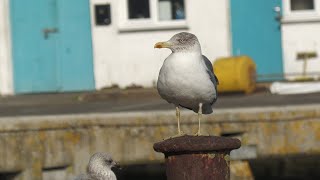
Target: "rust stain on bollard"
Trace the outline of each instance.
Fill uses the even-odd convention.
[[[230,179],[229,170],[230,172],[229,163],[229,155],[231,150],[239,148],[241,146],[241,142],[237,139],[223,137],[209,136],[183,136],[169,139],[154,144],[155,151],[165,153],[165,159],[167,180],[226,180]]]

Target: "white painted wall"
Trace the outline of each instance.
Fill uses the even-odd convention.
[[[0,94],[4,95],[8,95],[13,94],[13,82],[12,69],[11,46],[11,39],[9,19],[9,0],[1,0],[0,3]]]
[[[202,46],[202,51],[209,59],[213,60],[218,57],[230,55],[229,20],[228,1],[214,0],[203,0],[199,1],[191,0],[185,0],[186,6],[187,23],[176,23],[175,27],[179,27],[182,29],[167,29],[173,24],[151,24],[138,22],[133,26],[123,20],[127,10],[123,4],[127,0],[90,0],[91,4],[92,24],[93,47],[94,53],[94,66],[96,85],[97,90],[114,84],[124,87],[134,84],[149,87],[153,86],[156,82],[159,70],[165,58],[170,54],[170,50],[162,50],[152,48],[156,42],[167,40],[176,33],[183,31],[189,31],[197,35]],[[99,27],[94,25],[94,4],[103,4],[107,2],[111,2],[112,24],[108,26]],[[145,31],[129,31],[135,28],[140,28],[143,26],[147,27]],[[155,8],[152,4],[151,14],[157,13]],[[158,28],[167,30],[157,30]]]
[[[302,73],[303,69],[303,60],[297,60],[297,53],[307,51],[317,52],[318,56],[317,58],[314,58],[308,61],[307,66],[307,72],[316,72],[320,73],[320,15],[320,1],[315,0],[315,9],[311,11],[302,11],[294,12],[290,10],[290,0],[284,0],[284,16],[282,22],[282,42],[283,52],[284,70],[286,74],[295,73]],[[286,79],[293,79],[298,76],[288,76],[287,74]],[[315,78],[319,77],[319,75],[314,75]]]
[[[320,21],[315,23],[297,23],[283,24],[282,29],[283,43],[284,63],[284,67],[285,73],[302,73],[303,69],[303,61],[296,58],[298,52],[307,51],[313,51],[317,52],[318,56],[319,57],[309,60],[307,64],[307,72],[320,72],[320,35],[319,37],[320,29]],[[287,76],[288,79],[292,79],[297,76]],[[318,75],[314,77],[319,77]]]

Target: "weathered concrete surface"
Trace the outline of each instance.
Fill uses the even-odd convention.
[[[254,177],[249,164],[248,161],[231,161],[230,166],[231,175],[230,179],[237,180],[235,179],[244,180],[253,180],[254,178]]]
[[[18,173],[14,180],[39,179],[57,177],[61,179],[69,179],[75,175],[85,171],[87,162],[91,154],[98,151],[108,151],[122,164],[150,163],[162,161],[164,156],[153,151],[153,144],[176,133],[175,113],[171,111],[162,111],[150,112],[95,114],[61,115],[51,116],[31,116],[0,118],[0,174]],[[202,130],[203,134],[222,135],[232,137],[238,137],[242,142],[242,146],[249,146],[250,152],[255,151],[256,157],[264,157],[295,154],[320,154],[320,105],[311,105],[307,106],[287,106],[256,108],[228,109],[217,110],[211,115],[202,117]],[[181,129],[188,134],[196,133],[197,128],[196,114],[188,111],[182,111]],[[246,151],[238,153],[235,158],[242,156],[241,159],[252,158],[252,156],[246,157]]]

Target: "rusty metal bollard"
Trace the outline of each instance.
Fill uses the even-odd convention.
[[[166,169],[167,180],[230,180],[230,151],[238,148],[241,146],[241,142],[237,139],[230,138],[226,137],[210,136],[190,136],[186,135],[179,137],[172,138],[156,143],[155,143],[153,147],[155,151],[164,153],[165,157],[165,161]]]

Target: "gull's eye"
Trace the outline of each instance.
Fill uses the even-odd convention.
[[[111,161],[110,159],[105,161],[109,164],[113,163],[112,162],[112,160]]]
[[[177,40],[181,43],[185,42],[185,39],[179,39]]]

